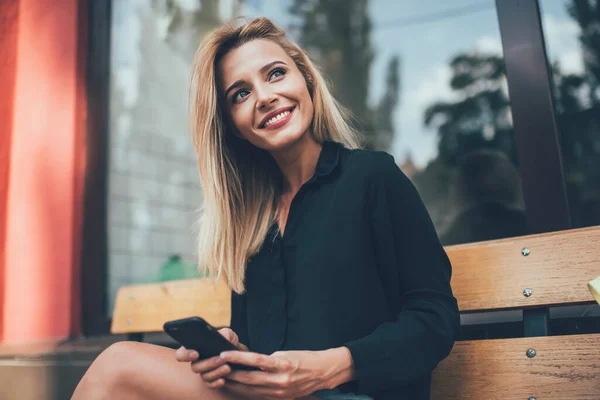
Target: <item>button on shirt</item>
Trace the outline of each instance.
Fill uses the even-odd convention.
[[[450,351],[460,328],[458,307],[450,286],[451,266],[427,212],[415,188],[387,153],[347,149],[335,142],[324,142],[314,177],[303,185],[292,201],[283,238],[275,225],[269,232],[261,249],[247,265],[244,295],[233,294],[231,327],[252,351],[268,354],[281,350],[323,350],[346,345],[352,356],[357,379],[339,388],[343,391],[367,394],[376,399],[429,399],[432,370]]]

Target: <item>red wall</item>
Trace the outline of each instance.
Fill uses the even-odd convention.
[[[14,85],[12,105],[6,106],[4,84],[0,104],[0,120],[4,121],[3,109],[11,108],[12,120],[11,127],[2,126],[2,148],[9,148],[8,179],[3,179],[0,171],[0,189],[3,182],[9,182],[6,200],[0,199],[0,214],[5,209],[6,219],[2,218],[6,233],[0,244],[4,249],[3,262],[0,277],[4,282],[2,305],[2,341],[13,343],[67,338],[79,332],[79,266],[82,184],[85,161],[85,83],[84,78],[85,44],[85,14],[77,0],[1,0],[2,5],[18,3],[17,39],[15,53],[17,67],[13,79],[7,78]],[[1,50],[10,49],[3,38]]]
[[[2,0],[0,4],[0,61],[0,88],[3,88],[0,92],[0,303],[4,297],[5,246],[6,236],[6,217],[9,182],[9,171],[13,116],[14,83],[16,74],[16,55],[18,27],[18,0]],[[2,340],[3,330],[3,319],[0,317],[0,341]]]

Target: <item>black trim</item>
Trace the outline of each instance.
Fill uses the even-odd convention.
[[[144,333],[131,333],[127,334],[127,340],[132,341],[139,342],[143,342],[144,340]]]
[[[549,308],[541,308],[537,309],[529,309],[523,310],[524,336],[526,337],[545,336],[549,335]]]
[[[92,335],[105,334],[109,332],[109,325],[105,305],[107,281],[108,257],[107,212],[108,170],[109,157],[108,128],[109,124],[108,113],[109,97],[111,5],[112,1],[101,1],[89,0],[88,28],[88,62],[86,71],[88,116],[86,137],[87,143],[86,177],[85,178],[83,228],[81,266],[81,301],[83,334],[87,336]]]
[[[536,336],[541,335],[524,335],[525,325],[523,321],[516,322],[503,322],[488,324],[462,325],[459,341],[472,340],[499,339],[516,338]],[[568,318],[548,319],[549,332],[549,336],[585,334],[595,334],[600,332],[600,317],[572,317]]]
[[[541,233],[569,229],[571,225],[561,155],[559,134],[555,118],[548,63],[542,30],[539,5],[537,0],[496,0],[496,4],[506,67],[517,150],[526,208],[527,219],[530,233]]]

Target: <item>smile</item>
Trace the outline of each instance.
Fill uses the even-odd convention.
[[[273,130],[283,126],[291,119],[295,107],[291,107],[283,110],[278,110],[271,114],[267,116],[267,120],[261,124],[261,128],[267,130]]]

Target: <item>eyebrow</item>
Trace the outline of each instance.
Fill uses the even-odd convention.
[[[288,65],[284,62],[279,60],[277,60],[267,64],[260,68],[259,72],[263,73],[269,69],[273,66],[279,64]],[[225,93],[225,97],[226,99],[229,93],[229,92],[238,87],[242,86],[245,82],[242,80],[238,80],[235,82],[226,89]]]

